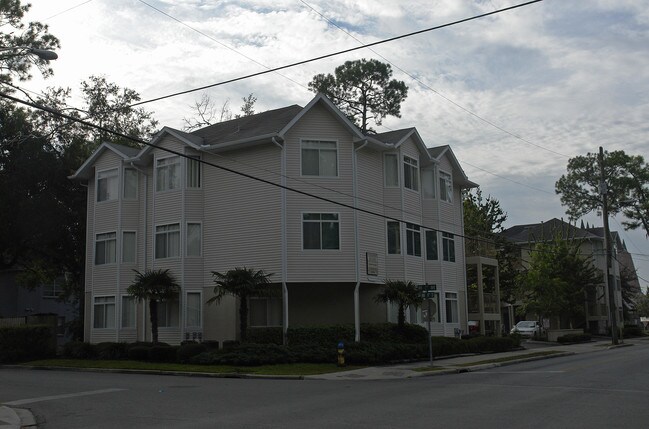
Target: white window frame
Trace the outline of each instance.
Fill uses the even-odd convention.
[[[300,141],[300,173],[301,177],[318,178],[339,178],[339,147],[338,140],[330,139],[320,139],[316,138],[312,139],[306,138],[302,138]],[[320,164],[320,159],[318,165],[318,174],[304,174],[303,155],[304,148],[304,144],[309,142],[316,143],[334,143],[336,147],[335,151],[336,153],[336,171],[335,175],[326,175],[320,174],[321,167]],[[307,149],[305,150],[318,150],[318,154],[321,150],[330,151],[332,149]]]
[[[94,248],[94,258],[93,258],[95,266],[104,265],[111,265],[117,263],[117,235],[116,231],[109,231],[105,232],[95,233]],[[106,243],[112,241],[114,242],[113,246],[114,250],[112,256],[112,260],[109,258],[104,261],[105,262],[98,263],[97,259],[98,253],[97,251],[99,242]],[[112,234],[113,237],[104,238],[99,241],[99,236],[106,236]],[[108,255],[108,252],[103,252],[107,255]]]
[[[187,155],[187,158],[185,158],[185,183],[186,189],[202,189],[202,164],[200,155]],[[190,177],[190,166],[195,163],[198,170],[194,170],[194,176],[198,177]],[[198,183],[197,185],[191,185],[192,179],[197,179]]]
[[[446,323],[451,324],[459,324],[459,317],[460,319],[459,310],[459,301],[457,292],[445,292],[445,317]],[[453,306],[453,310],[449,312],[449,304]],[[452,320],[454,315],[457,317],[457,320]]]
[[[108,169],[97,171],[95,180],[96,202],[99,203],[115,201],[119,198],[119,168],[112,168]],[[103,199],[100,199],[100,180],[107,180],[107,198]],[[113,195],[108,191],[110,187],[108,184],[112,178],[114,182]]]
[[[421,229],[418,225],[410,223],[406,223],[406,254],[409,256],[422,257],[421,240]],[[419,243],[418,249],[420,254],[417,254],[417,243]],[[411,246],[413,254],[411,253]]]
[[[301,213],[301,226],[302,238],[301,236],[302,250],[305,251],[340,251],[342,246],[341,245],[341,236],[340,232],[341,224],[340,213],[334,212],[305,211]],[[338,248],[323,248],[323,235],[322,224],[323,222],[322,215],[336,215],[336,220],[327,219],[323,221],[328,222],[335,222],[338,226]],[[305,222],[310,223],[318,223],[320,226],[320,248],[305,248],[304,245],[305,244],[304,239],[305,238],[304,229]],[[320,220],[305,220],[304,217],[306,215],[320,215]]]
[[[426,260],[431,261],[435,261],[439,260],[439,241],[438,232],[435,230],[425,230],[424,237],[426,256]],[[429,257],[428,240],[429,235],[434,236],[435,244],[435,253],[434,258]]]
[[[137,300],[134,296],[130,295],[121,295],[120,300],[120,329],[135,329],[137,326]],[[132,312],[130,317],[132,321],[132,325],[125,325],[125,320],[126,310],[124,303],[125,299],[132,301]]]
[[[185,223],[185,257],[202,257],[203,243],[203,226],[202,222],[196,221],[189,221]],[[198,225],[200,231],[198,239],[199,240],[198,245],[198,254],[190,254],[189,240],[190,236],[190,225]]]
[[[249,297],[249,327],[282,327],[282,314],[281,297]],[[263,300],[266,304],[266,323],[263,325],[259,325],[253,324],[252,317],[252,306],[251,301],[261,301]],[[271,324],[271,309],[274,301],[276,306],[279,304],[280,313],[279,322],[278,324]]]
[[[423,198],[427,200],[432,200],[436,199],[436,191],[435,168],[431,169],[423,169],[420,171],[421,177],[421,186]],[[432,187],[427,188],[426,184]]]
[[[400,172],[399,157],[399,153],[385,153],[383,159],[384,181],[384,187],[389,188],[399,188],[401,179],[400,178],[401,174]],[[388,173],[387,175],[388,167],[388,158],[393,159],[395,171],[396,184],[392,183],[392,184],[388,182]]]
[[[139,190],[139,173],[137,169],[130,167],[125,167],[122,172],[122,176],[123,180],[122,185],[122,195],[124,200],[138,200]],[[130,171],[134,172],[135,184],[134,190],[136,195],[128,197],[127,194],[127,172],[132,172]]]
[[[116,302],[115,295],[98,295],[93,297],[92,318],[92,323],[93,329],[115,329],[117,324],[116,315]],[[104,310],[102,324],[104,326],[96,326],[96,315],[98,306],[104,307]],[[113,317],[112,320],[112,326],[108,326],[109,318],[107,317],[109,313],[108,313],[107,309],[112,306]],[[110,302],[97,303],[97,298],[111,298],[113,299],[112,303]]]
[[[403,155],[403,166],[404,188],[408,189],[414,192],[419,192],[420,188],[419,163],[417,159],[407,155]],[[412,184],[414,179],[415,187],[407,187],[406,174],[413,176],[409,178]],[[412,169],[414,170],[413,174],[409,173]]]
[[[401,222],[395,221],[386,221],[386,250],[387,254],[392,255],[401,255],[402,253],[401,226]],[[396,242],[397,252],[390,252],[390,227],[391,223],[392,225],[396,224],[397,226],[396,230],[397,232]]]
[[[455,241],[455,235],[451,233],[442,232],[442,260],[448,262],[456,262]]]
[[[63,286],[59,280],[60,279],[55,279],[47,283],[41,284],[41,297],[45,299],[54,298],[54,299],[58,298],[60,294],[63,290]]]
[[[137,264],[137,231],[131,230],[123,230],[121,240],[121,262],[128,264]],[[126,241],[125,236],[127,234],[132,234],[134,238],[133,245],[133,260],[129,261],[128,262],[125,258]]]
[[[168,328],[175,329],[180,326],[181,314],[181,309],[180,296],[176,295],[174,299],[163,301],[158,301],[157,306],[159,328],[165,329]],[[167,324],[170,318],[169,315],[169,307],[168,303],[173,302],[177,304],[173,307],[177,309],[178,313],[176,318],[177,324],[173,325]],[[161,323],[160,319],[161,313],[162,315],[163,305],[164,307],[166,323],[165,324]]]
[[[188,290],[185,294],[185,328],[191,330],[202,329],[203,325],[203,310],[202,306],[203,300],[202,291],[198,290]],[[198,310],[197,308],[198,316],[198,325],[190,324],[189,317],[190,314],[189,309],[189,302],[190,304],[189,295],[194,294],[198,295]]]
[[[182,245],[181,240],[181,232],[180,223],[176,223],[162,224],[155,226],[154,248],[154,259],[164,259],[177,258],[181,256],[181,249]],[[169,249],[170,250],[168,236],[166,239],[165,251],[164,256],[158,256],[157,250],[158,248],[158,242],[159,236],[163,235],[167,236],[173,233],[173,234],[178,233],[178,248],[174,250],[176,250],[175,254],[170,254]],[[174,230],[158,231],[158,228],[165,227],[170,227],[172,226],[177,226],[177,229]]]
[[[179,155],[175,155],[171,156],[168,156],[155,159],[154,167],[155,173],[155,184],[156,192],[167,192],[176,190],[180,189],[182,181],[182,166],[181,160]],[[172,165],[176,165],[177,171],[177,177],[176,181],[170,181],[169,183],[165,183],[165,187],[163,189],[160,185],[159,180],[160,170],[165,169]],[[174,158],[176,159],[176,162],[171,163],[167,164],[159,165],[160,161],[165,163]],[[171,184],[174,187],[170,187]]]
[[[453,203],[453,184],[452,175],[443,171],[439,171],[440,199],[441,200],[449,203]]]

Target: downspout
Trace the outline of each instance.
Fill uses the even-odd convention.
[[[121,288],[121,279],[123,240],[122,224],[123,204],[123,186],[124,168],[120,167],[118,170],[118,181],[119,185],[118,196],[118,224],[116,236],[116,243],[120,243],[116,247],[116,265],[117,271],[116,288],[117,290],[115,308],[120,310],[116,315],[115,326],[115,341],[119,343],[119,336],[121,328],[121,316],[122,309]]]
[[[355,342],[360,342],[360,268],[359,251],[360,253],[359,238],[358,211],[356,210],[358,207],[357,165],[357,153],[369,143],[366,139],[360,147],[354,149],[352,153],[353,167],[353,185],[354,209],[353,213],[354,217],[355,245],[355,253],[356,283],[354,291],[354,312],[355,334]]]
[[[287,235],[286,212],[286,153],[285,146],[277,141],[275,137],[271,137],[271,141],[281,150],[280,160],[281,180],[282,189],[281,190],[281,212],[280,216],[281,226],[281,266],[282,288],[283,324],[282,322],[283,338],[283,344],[287,344],[287,331],[289,324],[289,308],[287,280]]]
[[[438,300],[438,311],[440,322],[442,326],[442,336],[446,336],[446,308],[444,298],[445,298],[444,269],[443,251],[444,243],[443,238],[438,230],[436,235],[442,244],[442,252],[438,256],[440,267],[440,284]],[[439,228],[441,221],[441,189],[440,187],[437,197],[437,206],[438,228]],[[434,177],[436,187],[439,183],[439,165],[436,165]],[[442,315],[442,309],[444,309],[444,315]],[[439,250],[439,243],[438,248]]]
[[[147,265],[147,236],[148,230],[147,226],[148,222],[147,214],[148,202],[148,175],[142,170],[135,166],[133,162],[130,162],[130,166],[140,173],[144,176],[143,208],[144,225],[143,232],[144,230],[143,239],[143,269],[146,273]],[[142,341],[146,341],[146,311],[147,305],[142,302],[142,330],[141,335]]]
[[[463,272],[462,280],[465,293],[464,292],[465,298],[466,332],[468,335],[468,319],[469,315],[468,298],[468,292],[466,276],[467,263],[466,262],[466,242],[464,224],[464,213],[462,195],[462,190],[460,187],[460,205],[461,217],[460,217],[462,232],[462,245],[461,247],[462,251],[463,267],[462,274]],[[484,336],[485,322],[484,321],[484,294],[482,274],[482,259],[480,254],[479,265],[480,270],[478,274],[479,278],[479,283],[481,290],[481,297],[479,297],[479,302],[481,314],[481,332]],[[500,303],[498,300],[498,310],[500,313]],[[498,267],[496,267],[496,272],[498,271]]]
[[[186,284],[185,280],[186,248],[187,232],[186,209],[187,170],[187,158],[184,158],[181,163],[181,181],[182,185],[181,190],[182,207],[181,212],[181,226],[180,224],[181,240],[180,258],[181,262],[181,282],[179,296],[179,316],[180,342],[182,342],[185,334],[186,307],[185,298]],[[186,150],[183,150],[183,153],[186,157]]]

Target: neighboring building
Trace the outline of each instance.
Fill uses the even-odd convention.
[[[226,298],[218,305],[205,305],[214,292],[211,271],[223,272],[239,266],[265,270],[281,291],[281,298],[250,298],[250,326],[298,326],[343,323],[355,323],[358,339],[359,323],[396,320],[396,310],[372,300],[387,278],[437,285],[432,334],[450,336],[467,329],[466,290],[461,189],[478,186],[468,180],[449,146],[428,149],[414,128],[364,136],[325,96],[317,95],[306,107],[290,106],[217,124],[189,133],[164,127],[142,151],[104,142],[72,177],[88,184],[85,340],[93,342],[150,340],[147,306],[135,303],[125,290],[134,280],[134,270],[170,269],[183,288],[177,301],[162,303],[159,319],[159,340],[175,344],[188,337],[222,341],[235,339],[238,325],[235,298]],[[409,322],[424,324],[421,310],[408,312]]]
[[[534,224],[517,225],[507,229],[502,233],[507,239],[521,247],[521,257],[523,266],[527,266],[530,259],[530,249],[534,249],[536,243],[551,241],[557,236],[579,241],[581,254],[588,257],[592,257],[593,265],[603,273],[601,284],[597,286],[594,294],[585,298],[584,303],[586,311],[586,318],[587,326],[579,327],[594,333],[606,333],[609,326],[609,301],[605,282],[606,259],[604,236],[601,228],[581,228],[558,219],[554,218],[548,221]],[[619,327],[623,326],[622,299],[620,284],[620,270],[614,248],[610,267],[611,285],[614,289],[615,301],[614,305],[617,310],[617,320]],[[558,321],[552,320],[550,328],[566,328],[558,325]],[[617,234],[614,231],[611,235],[614,241]],[[510,313],[510,317],[515,316]]]

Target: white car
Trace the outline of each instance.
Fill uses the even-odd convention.
[[[520,321],[511,329],[510,333],[513,334],[517,333],[525,337],[536,338],[540,337],[541,333],[541,324],[537,321]]]

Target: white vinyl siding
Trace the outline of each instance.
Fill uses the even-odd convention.
[[[303,237],[303,249],[330,250],[336,250],[340,248],[339,223],[339,217],[337,213],[303,213],[303,229],[302,233]]]
[[[187,223],[186,238],[186,256],[193,256],[197,257],[201,256],[202,252],[202,223]]]
[[[116,262],[116,233],[114,232],[96,234],[95,247],[95,265],[111,264]]]
[[[121,309],[121,328],[136,328],[136,301],[135,297],[131,296],[122,296]]]
[[[400,222],[394,221],[387,221],[387,246],[388,254],[401,254],[401,242],[400,231],[401,227]]]
[[[176,257],[180,256],[180,226],[177,224],[160,225],[156,227],[155,246],[155,258],[159,259]]]
[[[403,157],[404,163],[404,187],[415,191],[419,191],[419,175],[418,162],[416,159],[406,156]]]
[[[202,327],[202,316],[201,311],[202,307],[201,298],[201,292],[187,292],[186,297],[186,318],[185,323],[187,328],[198,328]]]
[[[201,183],[202,176],[201,171],[202,166],[199,156],[192,156],[186,159],[186,188],[201,188],[202,184]]]
[[[384,154],[384,168],[385,186],[390,188],[399,187],[399,175],[398,154]]]
[[[421,173],[423,196],[426,199],[434,199],[436,195],[435,190],[435,179],[434,170],[428,169],[430,170],[422,170]]]
[[[111,329],[115,328],[115,296],[104,296],[102,297],[95,297],[93,306],[94,316],[94,320],[93,327],[96,329]]]
[[[117,200],[118,196],[119,183],[118,176],[118,169],[110,169],[112,170],[101,171],[97,173],[97,202]]]
[[[180,156],[173,156],[156,160],[156,191],[161,192],[180,188]]]
[[[449,202],[453,202],[453,187],[451,175],[443,172],[439,172],[440,195],[440,199]]]
[[[421,238],[420,227],[417,225],[406,223],[406,232],[407,250],[407,254],[413,256],[421,257]]]
[[[122,234],[122,262],[127,263],[136,263],[136,232],[132,231],[124,231]]]
[[[337,141],[309,140],[301,140],[301,170],[303,176],[338,177],[338,156]]]
[[[250,317],[250,327],[260,327],[281,326],[282,306],[282,302],[280,298],[266,297],[254,297],[249,299]]]
[[[458,293],[445,292],[446,314],[446,323],[459,323],[458,298]]]
[[[126,200],[132,200],[137,199],[138,195],[138,172],[133,168],[125,168],[123,175],[123,198]]]

